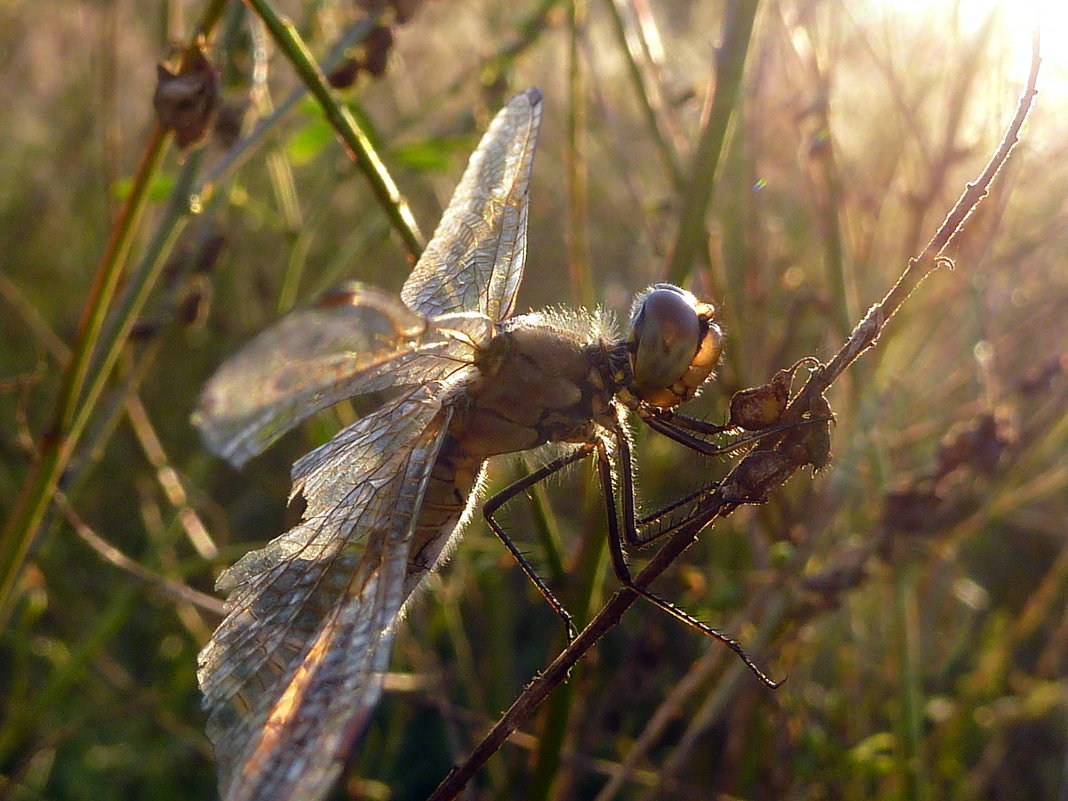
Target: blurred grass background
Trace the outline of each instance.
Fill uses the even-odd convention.
[[[65,396],[82,435],[58,464],[60,494],[48,493],[0,632],[0,799],[214,799],[215,778],[194,676],[196,654],[219,620],[203,598],[221,567],[284,529],[289,464],[353,414],[343,408],[303,427],[239,474],[204,453],[187,420],[198,390],[222,359],[284,310],[349,277],[397,291],[411,267],[400,236],[311,99],[284,104],[301,81],[272,37],[243,4],[49,1],[0,8],[0,136],[0,509],[17,523],[34,452],[54,447],[53,422]],[[829,398],[837,414],[832,467],[716,524],[657,585],[661,593],[743,641],[783,688],[766,691],[728,651],[645,604],[634,607],[542,711],[479,775],[470,799],[1063,799],[1068,797],[1068,553],[1065,520],[1068,509],[1068,75],[1056,61],[1046,64],[1024,140],[960,243],[956,267],[931,276]],[[599,303],[625,316],[631,292],[663,278],[685,237],[700,244],[683,268],[686,284],[721,304],[729,340],[718,383],[690,410],[722,421],[728,396],[808,354],[828,359],[869,304],[880,298],[996,146],[1026,77],[1028,37],[1015,4],[788,2],[760,4],[704,228],[679,230],[680,214],[700,191],[690,179],[724,16],[751,8],[747,3],[496,2],[391,3],[371,29],[357,3],[279,3],[318,60],[373,29],[336,67],[341,97],[366,130],[428,237],[487,119],[515,90],[540,85],[547,101],[531,193],[529,262],[519,308]],[[560,624],[482,523],[473,523],[458,552],[401,626],[388,692],[337,797],[423,799],[561,644]],[[508,527],[550,576],[543,539],[557,542],[562,568],[553,583],[579,616],[617,587],[603,560],[604,516],[588,469],[577,469],[505,510]],[[154,68],[205,19],[221,84],[220,123],[203,148],[184,155],[153,132]],[[129,234],[110,262],[122,272],[87,371],[112,347],[115,364],[97,393],[70,390],[71,347],[114,230]],[[670,500],[726,471],[646,432],[637,433],[641,487],[650,504]],[[145,211],[124,230],[114,223],[143,176]],[[502,459],[492,467],[493,488],[515,477],[527,462]],[[8,525],[3,567],[17,563],[18,526]]]

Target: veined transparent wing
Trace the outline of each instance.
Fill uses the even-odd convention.
[[[476,149],[430,242],[403,287],[401,297],[412,310],[428,316],[464,311],[481,313],[496,322],[511,316],[525,264],[530,173],[541,116],[541,92],[532,88],[512,99],[496,116]]]
[[[455,366],[464,343],[444,334],[439,326],[410,310],[396,298],[363,285],[351,284],[324,297],[317,305],[289,314],[264,331],[223,364],[203,391],[193,418],[210,450],[239,467],[311,414],[347,398],[384,389],[438,379]]]
[[[429,324],[427,317],[456,318],[473,311],[496,323],[512,313],[525,262],[529,178],[541,112],[541,93],[534,88],[517,96],[499,112],[474,153],[433,238],[402,289],[402,302],[370,287],[353,286],[327,297],[328,302],[288,315],[254,339],[221,367],[206,387],[192,419],[212,451],[239,467],[310,415],[350,396],[441,378],[464,357],[464,339],[442,334],[442,328],[458,328],[466,333],[473,322]],[[465,343],[483,341],[481,333]]]
[[[541,95],[534,89],[517,97],[498,114],[476,151],[429,247],[404,286],[401,301],[367,287],[351,286],[310,309],[288,315],[227,362],[206,387],[194,419],[212,449],[239,466],[312,413],[345,398],[395,388],[390,400],[293,466],[294,492],[307,503],[301,523],[263,548],[246,555],[221,577],[219,587],[230,591],[225,619],[201,654],[198,674],[219,766],[224,801],[290,801],[319,798],[327,792],[380,693],[381,676],[388,666],[396,620],[408,591],[409,549],[431,470],[445,436],[452,411],[444,399],[473,367],[478,349],[494,335],[494,323],[511,315],[524,266],[529,175],[540,116]]]
[[[215,746],[223,801],[278,801],[322,797],[336,778],[347,753],[379,698],[382,674],[388,667],[396,619],[402,604],[411,536],[431,469],[447,429],[451,410],[441,404],[441,384],[417,387],[354,424],[294,466],[294,494],[301,493],[308,501],[302,523],[261,549],[247,554],[223,575],[219,587],[231,589],[226,618],[200,656],[198,675],[209,715],[208,733]]]

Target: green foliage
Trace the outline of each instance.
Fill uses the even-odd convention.
[[[418,237],[361,163],[355,170],[336,133],[366,138],[429,233],[483,124],[513,91],[538,84],[547,97],[530,204],[530,251],[520,310],[593,298],[625,318],[631,292],[663,278],[685,242],[687,285],[720,305],[728,338],[722,375],[689,411],[722,421],[731,392],[761,383],[806,354],[829,359],[868,306],[882,297],[997,146],[1026,73],[1025,43],[1005,11],[968,21],[949,2],[908,13],[880,3],[766,3],[760,7],[710,200],[696,227],[678,228],[706,199],[688,182],[724,4],[654,3],[649,20],[621,0],[564,17],[551,4],[428,4],[394,30],[387,73],[311,102],[286,100],[311,74],[293,67],[299,30],[328,75],[342,56],[332,52],[356,4],[288,3],[295,27],[264,34],[244,4],[211,3],[164,36],[158,24],[170,6],[52,1],[0,10],[5,108],[0,183],[0,500],[5,529],[0,569],[19,563],[0,635],[0,799],[214,799],[217,790],[195,679],[196,655],[219,620],[211,586],[221,567],[285,529],[290,463],[363,410],[342,405],[289,436],[239,474],[205,454],[187,420],[199,389],[222,359],[285,309],[346,278],[398,290]],[[832,466],[716,523],[657,584],[656,591],[740,640],[783,687],[766,691],[727,650],[639,603],[573,672],[569,683],[476,778],[470,798],[637,799],[1052,799],[1063,797],[1068,703],[1065,696],[1068,479],[1068,232],[1065,91],[1055,63],[1016,153],[956,246],[956,268],[931,275],[829,396],[836,415]],[[562,645],[562,626],[477,517],[449,565],[414,604],[400,632],[388,691],[336,797],[423,799]],[[580,466],[506,508],[503,520],[580,618],[618,586],[601,562],[605,522],[590,470]],[[224,77],[223,110],[243,122],[240,148],[217,136],[181,156],[152,131],[152,81],[171,40],[191,41],[195,24],[211,31],[206,54]],[[650,509],[727,473],[727,461],[697,460],[648,430],[636,432],[640,489]],[[85,388],[71,392],[70,369],[85,308],[107,314],[89,346]],[[491,492],[520,472],[505,458],[491,467]],[[36,451],[53,456],[51,481],[30,467]],[[110,266],[118,279],[110,296],[93,283]],[[91,392],[106,351],[115,361]],[[68,427],[51,428],[68,403]]]

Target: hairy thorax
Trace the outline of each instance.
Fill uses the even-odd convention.
[[[597,326],[576,326],[566,317],[532,315],[494,337],[476,356],[477,375],[463,385],[456,399],[449,429],[429,478],[414,537],[409,565],[409,586],[413,585],[449,551],[448,541],[471,510],[470,498],[479,480],[483,463],[491,456],[530,449],[549,442],[591,443],[600,425],[609,425],[616,419],[612,399],[618,382],[614,380],[610,345]]]
[[[549,442],[591,442],[599,426],[614,420],[612,400],[616,387],[612,377],[609,343],[592,330],[573,330],[562,320],[537,316],[500,334],[478,353],[476,364],[480,373],[466,388],[465,397],[456,409],[450,431],[469,455],[481,458],[528,449]]]

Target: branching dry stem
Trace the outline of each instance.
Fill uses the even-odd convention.
[[[863,352],[874,345],[885,326],[917,286],[938,267],[953,265],[945,253],[987,194],[993,182],[1019,140],[1020,132],[1034,101],[1040,62],[1038,40],[1035,36],[1029,77],[1013,118],[999,146],[980,175],[968,185],[922,253],[909,261],[899,279],[880,302],[872,306],[828,364],[813,371],[803,389],[795,396],[783,414],[783,423],[800,422],[819,408],[824,392]],[[536,676],[462,764],[452,769],[428,800],[443,801],[456,798],[476,772],[530,716],[557,685],[566,679],[571,668],[621,617],[640,596],[626,587],[615,593],[595,617],[543,672]],[[699,533],[719,517],[725,516],[744,502],[765,498],[767,492],[782,484],[806,463],[780,445],[787,440],[784,436],[778,443],[753,452],[743,458],[699,506],[700,513],[673,535],[634,578],[635,586],[645,589],[696,540]]]

